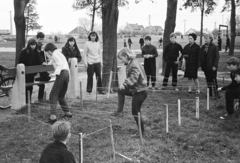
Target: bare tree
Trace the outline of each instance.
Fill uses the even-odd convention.
[[[86,32],[87,33],[91,30],[90,27],[91,29],[91,24],[90,20],[85,17],[83,18],[79,18],[79,25],[83,27],[83,28]]]
[[[15,65],[17,65],[19,61],[20,54],[22,49],[25,45],[25,30],[26,26],[25,22],[24,11],[26,6],[29,2],[29,0],[14,0],[14,9],[15,13],[14,16],[14,20],[16,28],[16,52]]]

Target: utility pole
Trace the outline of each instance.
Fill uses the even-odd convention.
[[[184,34],[185,36],[186,28],[186,20],[184,20]]]
[[[12,19],[11,10],[10,13],[10,35],[12,35]]]

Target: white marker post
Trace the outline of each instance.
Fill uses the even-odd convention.
[[[110,96],[111,87],[112,79],[113,72],[111,70],[110,72],[109,82],[108,91],[107,98],[111,97]]]
[[[169,131],[168,120],[168,106],[169,105],[165,104],[166,108],[165,117],[166,129],[166,133],[170,132]]]
[[[181,103],[179,98],[178,100],[178,121],[179,127],[181,124]]]
[[[80,98],[81,104],[83,107],[83,102],[82,89],[82,82],[80,80]]]
[[[199,97],[196,97],[196,118],[199,119]]]
[[[116,159],[115,152],[116,154],[115,150],[114,141],[113,132],[112,123],[111,119],[109,119],[110,127],[111,139],[113,154],[113,160],[115,163]]]
[[[98,90],[97,89],[98,77],[96,79],[96,100],[97,102],[97,98]]]
[[[79,163],[83,163],[83,134],[81,133],[79,133]]]
[[[207,110],[209,110],[209,88],[207,88]]]
[[[31,116],[31,101],[30,97],[31,99],[30,92],[31,91],[27,91],[28,101],[28,105],[27,103],[28,109],[28,122],[30,122]]]

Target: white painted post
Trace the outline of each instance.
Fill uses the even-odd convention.
[[[28,101],[28,105],[27,103],[28,109],[28,122],[30,122],[31,118],[31,95],[29,90],[27,93]]]
[[[207,88],[207,110],[209,110],[209,88]]]
[[[169,105],[165,104],[166,108],[165,117],[166,129],[166,133],[170,132],[169,131],[168,120],[168,106]]]
[[[12,90],[11,105],[11,109],[15,110],[19,110],[21,108],[26,105],[26,91],[25,74],[25,68],[24,64],[18,64],[16,68],[16,76],[14,84]]]
[[[138,114],[138,125],[139,129],[140,139],[141,146],[143,146],[144,145],[142,133],[141,124],[141,115],[139,111]]]
[[[75,58],[71,58],[70,69],[70,79],[67,92],[67,97],[70,98],[76,98],[78,94],[78,68],[77,59]]]
[[[111,71],[110,71],[109,84],[108,89],[108,93],[107,98],[111,97],[110,96],[111,87],[112,79],[113,72]]]
[[[47,92],[45,90],[44,93],[43,99],[46,104],[47,95]]]
[[[196,118],[199,119],[199,97],[196,97]]]
[[[79,163],[83,163],[83,134],[81,133],[79,133]]]
[[[178,121],[179,127],[181,124],[181,103],[179,98],[178,100]]]
[[[82,89],[82,82],[80,80],[80,98],[81,104],[83,107],[83,102]]]
[[[96,102],[97,100],[97,96],[98,92],[97,87],[98,77],[96,77]]]
[[[115,149],[114,142],[113,131],[111,118],[110,120],[109,118],[110,128],[111,139],[113,154],[113,160],[115,163],[116,159],[115,152],[116,154]]]

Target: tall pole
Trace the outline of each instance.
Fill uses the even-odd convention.
[[[13,35],[12,26],[12,14],[10,10],[10,35]]]

